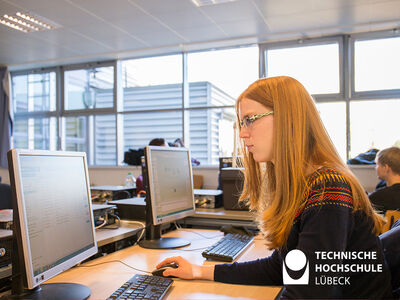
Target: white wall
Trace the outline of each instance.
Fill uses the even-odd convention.
[[[137,166],[125,166],[121,167],[90,167],[89,170],[90,181],[91,185],[122,185],[127,174],[130,172],[136,177],[141,173],[141,168]],[[350,168],[359,180],[367,192],[372,192],[379,180],[378,179],[375,172],[375,167],[372,165],[352,165]],[[203,188],[208,189],[216,189],[218,184],[217,182],[218,178],[218,167],[208,167],[200,166],[198,167],[193,167],[193,173],[197,175],[203,175]],[[10,183],[7,169],[0,168],[0,174],[3,183]]]

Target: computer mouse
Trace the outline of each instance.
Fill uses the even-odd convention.
[[[163,276],[163,272],[168,269],[174,269],[178,268],[178,265],[175,263],[168,263],[170,264],[166,264],[152,271],[152,275],[155,276],[159,276],[172,278],[176,278],[176,276]]]

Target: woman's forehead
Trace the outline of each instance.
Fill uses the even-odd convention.
[[[239,105],[239,113],[241,113],[256,112],[260,110],[264,110],[268,108],[268,107],[256,101],[249,98],[244,98],[240,100]]]

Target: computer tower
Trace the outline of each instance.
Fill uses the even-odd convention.
[[[227,210],[248,210],[248,207],[243,204],[238,202],[238,201],[243,189],[243,182],[244,176],[242,172],[243,168],[236,168],[231,167],[227,168],[221,168],[221,183],[223,194],[223,198],[224,208]]]

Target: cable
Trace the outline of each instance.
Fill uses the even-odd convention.
[[[85,266],[81,265],[77,265],[76,267],[81,268],[88,268],[97,266],[109,263],[112,263],[117,262],[122,264],[134,270],[149,274],[151,274],[151,272],[149,271],[143,270],[133,267],[126,263],[120,260],[110,260],[112,261],[103,262],[95,264]]]
[[[209,245],[208,247],[204,247],[192,249],[175,249],[173,250],[179,251],[188,252],[201,250],[209,248]]]
[[[120,228],[120,224],[121,222],[120,218],[116,215],[109,212],[106,213],[113,217],[117,220],[118,220],[117,225],[118,226],[114,226],[112,227],[110,226],[102,228],[104,229],[116,229]]]
[[[204,235],[194,231],[188,230],[185,229],[185,233],[186,231],[188,232],[199,235],[200,236],[205,239],[214,239],[219,237],[223,237],[223,236],[222,232],[220,235],[216,235],[214,236],[208,237]]]
[[[138,224],[142,227],[138,229],[142,231],[141,232],[137,240],[134,244],[133,246],[138,244],[141,239],[142,239],[145,232],[146,226],[144,223],[137,221],[128,221],[131,223]]]
[[[185,230],[183,231],[193,233],[198,235],[202,237],[202,238],[209,239],[213,239],[218,237],[222,237],[223,235],[223,234],[210,237],[208,237],[204,235],[194,231],[190,230],[189,230],[185,228]],[[174,224],[178,230],[183,229],[182,227],[175,222],[174,223]]]
[[[182,229],[182,227],[180,225],[179,226],[175,220],[174,224],[177,230],[178,229]]]
[[[135,221],[129,220],[129,223],[132,223],[141,225],[141,227],[145,228],[146,225],[142,222],[138,221]]]
[[[140,229],[142,230],[142,231],[136,242],[133,244],[136,245],[139,243],[143,236],[145,232],[145,227],[144,227]]]
[[[95,229],[99,229],[103,227],[107,224],[107,221],[105,220],[104,219],[102,224],[95,227]]]

